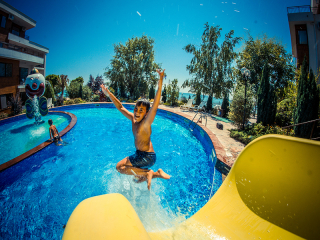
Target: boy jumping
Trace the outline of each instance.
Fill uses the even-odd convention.
[[[156,160],[156,156],[150,139],[151,133],[151,125],[154,120],[160,100],[162,86],[164,73],[164,69],[162,72],[158,69],[157,70],[160,78],[158,84],[158,88],[153,105],[150,110],[150,102],[144,99],[138,100],[134,109],[134,113],[129,112],[113,94],[102,84],[101,86],[102,90],[112,101],[117,109],[132,122],[132,129],[135,143],[136,153],[130,156],[125,158],[117,163],[116,168],[120,173],[130,175],[135,175],[136,179],[136,182],[141,183],[139,182],[147,181],[149,191],[150,190],[151,184],[151,180],[154,178],[170,179],[170,176],[161,169],[155,172],[149,168],[155,164]]]

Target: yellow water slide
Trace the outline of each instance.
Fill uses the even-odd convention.
[[[320,143],[315,141],[278,135],[267,135],[257,139],[251,143],[242,151],[222,185],[206,205],[190,218],[176,227],[160,232],[147,232],[133,208],[127,199],[119,194],[109,194],[90,198],[83,201],[76,207],[69,219],[64,232],[63,240],[74,239],[80,240],[85,239],[135,239],[139,240],[146,239],[238,239],[320,239]]]

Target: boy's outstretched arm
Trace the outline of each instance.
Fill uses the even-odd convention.
[[[165,69],[161,72],[160,68],[159,70],[158,68],[157,71],[159,75],[160,78],[158,84],[158,89],[156,95],[154,99],[153,105],[151,109],[149,111],[146,118],[146,123],[151,125],[154,120],[157,110],[158,107],[160,102],[162,88],[164,73]]]
[[[100,86],[105,95],[109,97],[114,104],[117,109],[126,117],[130,120],[132,121],[133,119],[133,113],[129,112],[114,95],[102,84]]]

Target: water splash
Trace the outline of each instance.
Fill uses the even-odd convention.
[[[39,110],[39,104],[38,97],[35,95],[33,99],[33,108],[35,119],[35,124],[37,125],[44,122],[41,120],[41,116]]]
[[[186,216],[178,212],[174,212],[170,209],[169,204],[165,204],[166,200],[159,196],[160,191],[166,191],[160,179],[154,179],[150,191],[147,188],[146,182],[138,184],[133,182],[133,176],[129,176],[117,174],[111,174],[114,176],[112,178],[108,177],[106,172],[106,178],[109,179],[105,181],[106,192],[110,193],[115,192],[119,193],[125,196],[129,201],[135,210],[144,226],[148,232],[154,232],[161,231],[177,226],[182,222],[186,220]]]

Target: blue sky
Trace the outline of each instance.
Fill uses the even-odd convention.
[[[202,0],[188,1],[172,0],[168,1],[132,0],[107,1],[99,0],[56,0],[52,1],[44,0],[5,0],[9,4],[26,14],[37,22],[36,27],[27,31],[26,34],[30,36],[30,40],[49,48],[47,59],[46,75],[53,74],[65,74],[72,80],[81,75],[87,83],[90,73],[94,76],[103,75],[114,53],[112,45],[120,42],[124,44],[128,38],[145,35],[152,37],[155,41],[155,59],[157,63],[161,63],[166,70],[167,76],[165,83],[176,78],[180,85],[190,77],[185,66],[190,63],[192,56],[181,49],[190,43],[198,46],[201,42],[201,36],[203,32],[203,26],[207,22],[211,25],[219,25],[223,28],[221,42],[226,33],[233,29],[236,36],[245,37],[248,30],[254,37],[265,33],[270,37],[275,37],[286,46],[287,51],[291,53],[290,35],[287,14],[287,7],[293,6],[310,5],[310,0],[270,0],[266,1],[256,0]],[[181,89],[180,92],[187,92],[189,89]],[[237,47],[240,49],[242,42]]]

